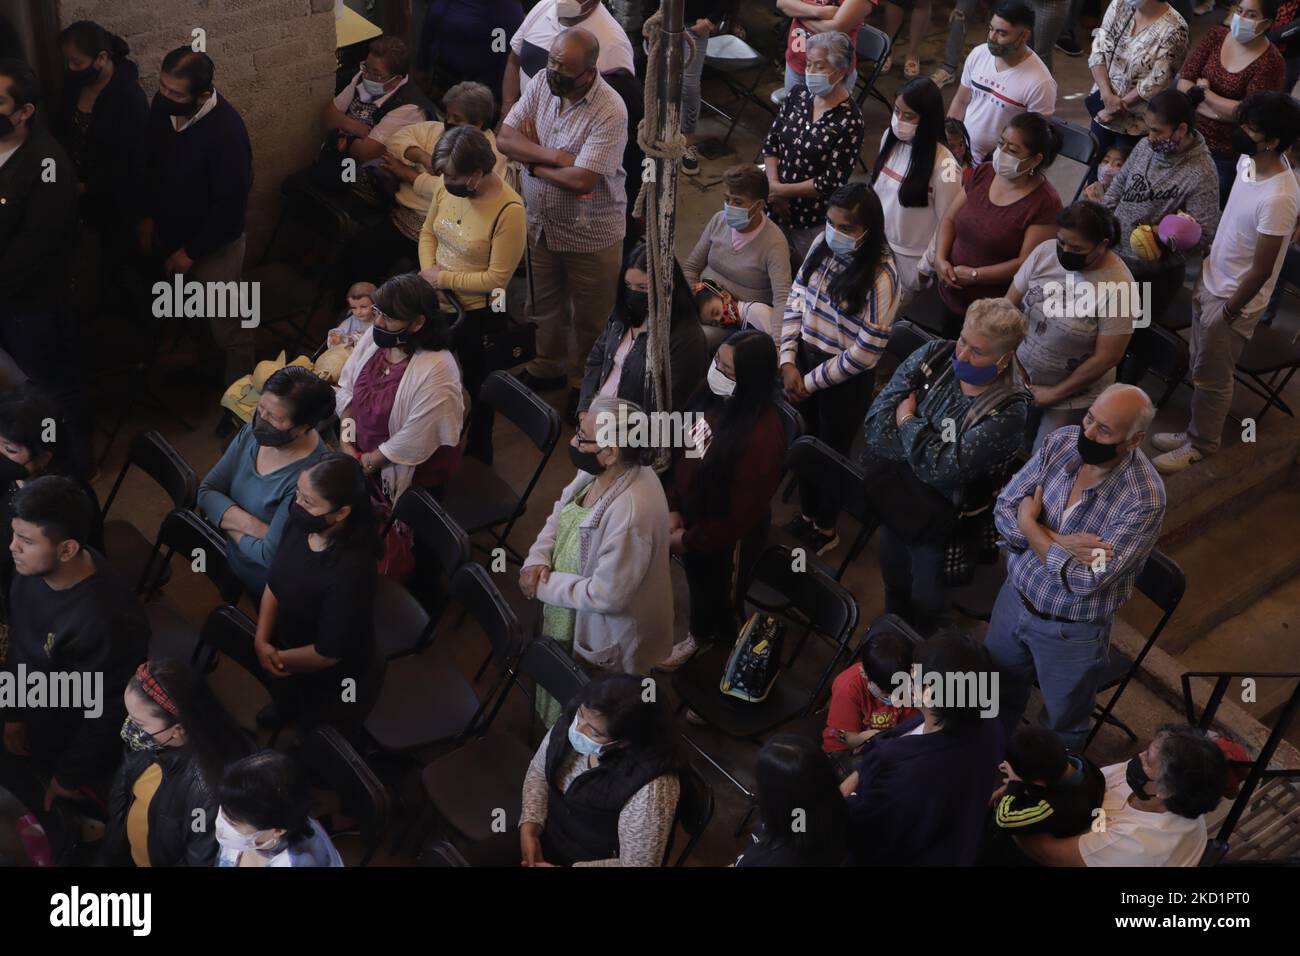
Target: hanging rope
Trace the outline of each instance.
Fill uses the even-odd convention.
[[[646,364],[647,394],[652,397],[649,410],[668,410],[671,402],[670,336],[675,253],[673,238],[675,210],[675,169],[686,148],[686,140],[680,129],[680,103],[667,103],[665,130],[659,128],[659,87],[662,70],[660,52],[663,41],[662,25],[663,17],[661,8],[644,23],[643,32],[649,43],[647,73],[644,89],[643,116],[637,128],[637,143],[647,157],[657,160],[654,178],[644,179],[634,205],[633,216],[645,222],[645,240],[647,248],[647,272],[650,280],[649,309],[649,339]],[[685,29],[681,35],[686,38],[684,65],[689,65],[699,53],[693,35]],[[672,459],[670,449],[665,446],[656,450],[655,468],[665,470]],[[645,216],[647,203],[652,204],[653,215]]]

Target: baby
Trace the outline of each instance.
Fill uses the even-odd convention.
[[[359,282],[352,285],[347,291],[348,312],[341,323],[327,334],[327,348],[333,348],[339,346],[354,346],[364,332],[369,328],[373,321],[373,298],[377,287],[373,283]]]

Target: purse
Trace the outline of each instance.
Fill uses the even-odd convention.
[[[785,622],[778,618],[756,612],[748,621],[733,646],[719,685],[720,691],[725,695],[752,703],[759,703],[766,699],[780,672]]]
[[[378,561],[378,572],[400,584],[404,584],[412,575],[415,569],[415,543],[413,533],[404,523],[393,518],[393,508],[380,486],[372,479],[370,493],[373,508],[378,519],[382,544],[382,554]]]

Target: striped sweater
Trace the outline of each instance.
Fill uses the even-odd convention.
[[[858,314],[847,314],[831,298],[829,290],[832,281],[845,267],[844,261],[833,255],[827,255],[804,283],[802,266],[792,282],[781,327],[780,364],[795,364],[799,340],[832,357],[806,373],[803,383],[810,393],[838,385],[875,367],[887,344],[898,303],[899,287],[898,274],[891,254],[887,250],[871,290]],[[819,236],[809,253],[810,257],[826,240]]]

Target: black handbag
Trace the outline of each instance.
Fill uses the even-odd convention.
[[[536,346],[537,324],[530,320],[519,321],[507,311],[499,312],[501,320],[492,327],[480,328],[475,334],[481,335],[482,355],[485,373],[513,368],[537,358]],[[469,334],[469,330],[462,328],[466,320],[464,310],[455,294],[443,289],[443,294],[455,305],[460,315],[452,329],[453,334]],[[489,236],[494,236],[501,214],[516,203],[507,203],[498,213],[489,232]],[[490,306],[493,297],[489,295]]]
[[[944,495],[918,478],[908,463],[883,460],[873,460],[865,464],[865,475],[862,485],[866,500],[875,512],[880,521],[908,545],[943,544],[957,522],[958,512],[956,506]]]

